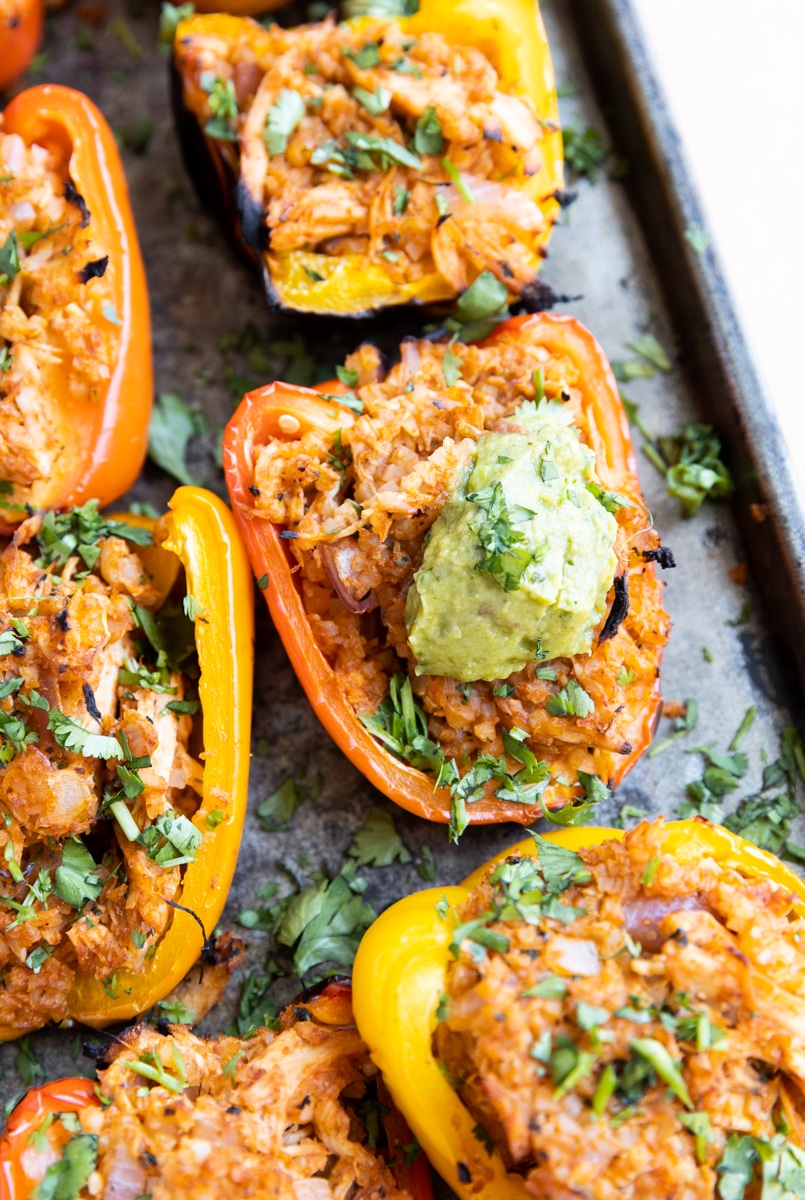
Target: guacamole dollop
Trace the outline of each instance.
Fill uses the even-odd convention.
[[[417,658],[416,674],[432,674],[464,681],[503,679],[535,659],[589,653],[594,629],[602,617],[617,563],[613,548],[618,524],[601,499],[617,502],[597,482],[593,452],[582,444],[563,406],[543,401],[524,405],[512,419],[523,432],[489,433],[480,438],[472,466],[430,530],[422,562],[407,595],[405,616],[409,642]]]

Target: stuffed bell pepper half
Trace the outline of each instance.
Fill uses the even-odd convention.
[[[0,1146],[0,1199],[26,1200],[38,1186],[39,1197],[69,1194],[57,1189],[70,1179],[72,1200],[101,1196],[148,1197],[154,1200],[229,1200],[234,1196],[286,1200],[433,1200],[429,1167],[399,1113],[394,1109],[354,1025],[349,983],[335,980],[313,995],[307,994],[284,1010],[274,1031],[265,1028],[246,1040],[226,1036],[215,1040],[200,1038],[181,1026],[160,1030],[141,1024],[110,1044],[99,1062],[100,1086],[81,1078],[60,1080],[29,1092],[12,1115]]]
[[[180,487],[163,518],[103,516],[94,501],[65,513],[38,512],[25,519],[0,554],[0,957],[0,1039],[10,1039],[52,1021],[78,1020],[93,1026],[133,1018],[164,997],[192,967],[223,910],[237,855],[247,796],[253,652],[251,586],[245,554],[229,511],[211,492]]]
[[[560,821],[578,820],[622,778],[649,744],[660,708],[659,665],[669,626],[654,562],[670,565],[643,502],[626,417],[609,367],[595,339],[572,318],[541,314],[508,320],[480,344],[406,340],[398,364],[388,369],[376,348],[366,343],[348,358],[329,394],[277,383],[248,394],[224,434],[224,464],[232,503],[272,617],[309,699],[331,736],[372,783],[401,806],[431,820],[450,823],[454,840],[470,822],[533,821],[544,810],[564,809]]]
[[[145,456],[153,389],[149,306],[144,272],[121,162],[114,137],[102,115],[85,95],[63,86],[43,85],[20,92],[0,114],[0,494],[0,520],[7,529],[25,517],[27,507],[72,507],[94,497],[103,507],[124,493],[134,483]]]
[[[461,1200],[514,1200],[538,1197],[596,1200],[751,1200],[805,1197],[805,883],[767,852],[700,818],[694,821],[644,823],[628,833],[603,829],[569,830],[519,843],[457,887],[420,892],[387,909],[365,936],[354,965],[355,1019],[391,1094],[432,1163]]]
[[[503,295],[530,305],[543,295],[536,278],[559,207],[564,165],[549,47],[535,0],[423,0],[416,15],[403,18],[358,18],[338,24],[332,19],[287,30],[225,15],[189,17],[177,26],[174,48],[174,104],[187,165],[207,206],[219,207],[226,224],[261,266],[270,304],[292,311],[355,317],[393,305],[452,302],[485,270],[503,284]]]

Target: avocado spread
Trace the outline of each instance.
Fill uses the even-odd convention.
[[[430,530],[423,558],[407,596],[405,616],[409,642],[417,659],[416,672],[466,681],[504,679],[531,661],[591,652],[593,630],[602,617],[617,562],[613,547],[618,526],[610,510],[624,501],[602,489],[595,475],[593,452],[582,444],[563,406],[545,402],[524,404],[511,419],[522,432],[489,433],[480,438],[474,462]]]

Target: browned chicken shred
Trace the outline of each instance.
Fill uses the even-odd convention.
[[[107,248],[96,240],[92,216],[70,181],[69,166],[60,151],[25,142],[18,134],[3,134],[0,115],[0,242],[9,266],[16,254],[20,269],[0,270],[0,479],[13,486],[11,494],[2,496],[4,504],[38,504],[60,458],[75,442],[75,422],[82,405],[97,405],[99,392],[110,383],[119,342],[119,318],[114,309]],[[53,397],[64,397],[68,405],[54,404]]]
[[[372,1098],[375,1070],[354,1025],[323,1025],[305,1008],[297,1006],[285,1011],[280,1033],[262,1029],[246,1041],[231,1036],[205,1040],[176,1025],[167,1037],[144,1025],[129,1031],[109,1052],[114,1061],[99,1073],[101,1093],[111,1101],[106,1108],[85,1108],[78,1115],[83,1132],[98,1136],[97,1163],[79,1197],[147,1194],[155,1200],[229,1200],[233,1195],[265,1200],[412,1200],[370,1142],[367,1127],[371,1115],[383,1112]],[[170,1082],[166,1087],[137,1073],[136,1066],[158,1063]]]
[[[749,1137],[783,1155],[783,1168],[805,1164],[805,922],[792,908],[792,894],[768,879],[748,878],[708,854],[707,847],[695,842],[672,854],[665,845],[666,829],[662,819],[580,852],[577,863],[589,877],[562,891],[558,899],[577,915],[505,920],[491,918],[508,886],[489,874],[458,913],[460,922],[483,918],[506,946],[489,950],[465,940],[448,969],[444,1020],[437,1026],[433,1044],[463,1099],[532,1196],[600,1200],[714,1200],[729,1159],[726,1149]],[[477,1178],[483,1178],[483,1151],[478,1150]],[[602,1083],[605,1072],[614,1072],[614,1087]],[[761,1195],[750,1185],[746,1199]],[[504,865],[517,870],[516,858]]]
[[[294,561],[301,593],[315,639],[334,671],[341,690],[358,715],[375,713],[389,693],[389,678],[403,669],[428,716],[429,732],[448,758],[465,765],[477,754],[503,754],[502,728],[522,728],[535,754],[572,783],[580,769],[608,781],[619,777],[620,764],[639,741],[670,625],[661,600],[662,589],[643,553],[660,543],[640,497],[616,512],[618,573],[626,572],[631,604],[615,636],[594,645],[592,654],[528,665],[505,681],[475,682],[468,688],[449,678],[416,675],[405,624],[405,593],[421,562],[425,535],[455,490],[460,473],[474,454],[479,438],[535,395],[535,370],[543,369],[545,397],[566,403],[582,441],[597,450],[601,437],[582,398],[576,367],[514,331],[490,346],[455,343],[450,350],[461,359],[462,377],[448,389],[442,369],[446,346],[412,339],[403,343],[401,361],[385,374],[378,350],[367,343],[346,360],[347,369],[358,374],[355,394],[364,407],[360,417],[345,409],[339,449],[328,432],[316,429],[254,448],[255,511],[296,535],[285,542]],[[550,715],[545,701],[575,679],[595,701],[595,711],[587,717]],[[631,672],[627,705],[618,679]],[[555,680],[536,672],[547,665],[555,671]]]
[[[295,250],[332,258],[358,255],[379,269],[400,289],[426,279],[438,280],[442,296],[461,293],[482,271],[490,271],[513,294],[529,297],[553,216],[552,201],[531,184],[543,164],[544,126],[530,96],[505,85],[486,56],[476,48],[452,45],[439,33],[408,36],[396,21],[365,20],[358,26],[326,22],[285,30],[275,25],[263,33],[244,20],[238,34],[213,30],[202,20],[184,24],[175,51],[186,103],[210,136],[223,135],[219,150],[238,170],[250,197],[264,214],[269,270],[281,276],[284,257]],[[294,112],[297,118],[286,138],[272,144],[271,131],[278,115]],[[315,262],[307,263],[306,287],[315,295]],[[390,154],[377,149],[379,139],[392,144]],[[238,135],[239,163],[230,139]]]
[[[96,569],[90,571],[77,555],[45,566],[36,540],[44,518],[38,513],[24,521],[0,557],[0,685],[4,694],[0,704],[0,913],[0,1025],[21,1032],[67,1016],[67,996],[79,971],[114,984],[115,971],[142,969],[168,927],[182,887],[182,865],[160,865],[179,855],[170,851],[158,861],[151,846],[130,841],[128,835],[162,818],[169,830],[174,819],[191,817],[198,807],[201,767],[188,751],[193,717],[167,710],[167,703],[185,697],[186,677],[177,670],[159,672],[141,658],[134,604],[154,610],[164,601],[134,547],[117,535],[100,539]],[[132,762],[138,793],[126,797],[117,767]],[[115,798],[128,810],[127,833],[103,801]],[[114,739],[115,755],[103,758],[104,743],[84,743],[86,736]]]

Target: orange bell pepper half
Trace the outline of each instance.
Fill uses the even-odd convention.
[[[256,451],[273,440],[295,441],[312,429],[345,436],[356,419],[352,412],[311,389],[276,382],[247,394],[227,427],[223,444],[224,468],[233,507],[261,590],[294,668],[319,719],[341,749],[372,784],[401,807],[429,820],[447,824],[451,816],[450,790],[434,787],[433,777],[393,756],[364,726],[345,697],[333,669],[314,638],[297,579],[297,566],[279,527],[262,516],[252,491]],[[566,361],[575,374],[600,484],[630,501],[616,514],[626,551],[618,569],[631,587],[631,607],[649,622],[658,616],[658,625],[640,651],[642,679],[633,688],[620,687],[608,699],[608,712],[619,706],[628,713],[627,738],[619,753],[602,752],[600,776],[617,785],[649,745],[660,710],[659,667],[668,624],[660,600],[661,589],[651,559],[658,542],[642,499],[628,424],[611,369],[595,338],[573,318],[543,313],[506,320],[481,346],[492,347],[506,339],[527,339]],[[542,816],[542,805],[502,800],[488,794],[466,807],[470,822],[480,824],[512,821],[526,825]],[[542,796],[549,811],[580,797],[580,786],[551,783]],[[332,395],[344,389],[333,383],[320,386]],[[580,656],[595,669],[597,647],[590,656]],[[610,609],[618,603],[618,588],[612,587]],[[556,741],[561,741],[564,718],[558,718]],[[548,760],[559,769],[562,765],[561,752]],[[583,733],[574,742],[583,744]]]
[[[41,40],[44,24],[44,0],[12,0],[0,14],[0,90],[8,88],[26,69],[34,56]]]
[[[149,303],[144,269],[129,201],[126,181],[114,137],[102,114],[85,95],[68,87],[46,84],[20,92],[2,112],[2,133],[19,135],[27,147],[37,144],[53,152],[70,204],[82,213],[79,229],[84,252],[75,272],[76,301],[85,300],[90,318],[102,338],[114,337],[115,347],[109,380],[93,389],[91,402],[70,390],[72,364],[67,347],[60,347],[60,359],[41,365],[41,384],[61,426],[69,430],[69,451],[56,454],[53,470],[30,485],[18,484],[4,504],[5,529],[22,519],[26,502],[36,507],[72,507],[94,497],[104,507],[124,493],[136,479],[146,455],[153,386]],[[88,288],[102,280],[80,277],[87,249],[95,244],[109,260],[103,269],[94,263],[110,296],[104,307],[87,299]],[[0,206],[6,189],[13,187],[13,175],[0,184]]]

